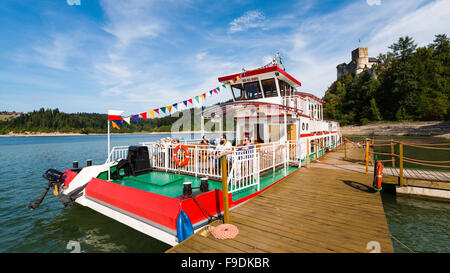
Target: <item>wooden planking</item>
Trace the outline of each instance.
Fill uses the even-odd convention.
[[[369,189],[373,177],[349,171],[318,168],[311,169],[301,169],[258,196],[237,208],[230,213],[231,223],[239,227],[239,235],[231,240],[217,240],[211,234],[206,238],[197,233],[182,243],[168,250],[167,252],[187,253],[192,252],[273,252],[279,253],[286,252],[370,252],[365,248],[370,241],[376,241],[380,243],[382,252],[393,252],[392,245],[381,200],[380,194]]]

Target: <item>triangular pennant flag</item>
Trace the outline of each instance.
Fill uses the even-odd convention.
[[[160,114],[159,109],[154,109],[154,111],[158,114]]]
[[[174,103],[173,106],[176,110],[178,106],[178,103]]]
[[[139,115],[133,115],[132,118],[137,122],[135,123],[139,123]]]
[[[240,80],[241,78],[242,77],[238,76],[236,77],[236,81]]]
[[[206,97],[206,94],[204,93],[199,96],[203,99],[207,98]]]
[[[167,108],[170,114],[172,107],[172,105],[168,105]]]
[[[160,108],[164,114],[165,112],[166,114],[166,107],[162,107]]]
[[[187,100],[185,101],[183,101],[184,104],[187,108]]]
[[[211,90],[209,91],[210,97],[212,95],[213,91],[214,90]],[[215,92],[216,91],[214,91],[214,92]]]
[[[198,104],[199,102],[199,96],[196,96],[195,98],[197,102]],[[201,95],[200,94],[200,96],[201,96]]]
[[[117,123],[119,123],[119,121],[111,121],[112,123],[112,127],[116,129],[119,129],[120,131],[120,128]],[[120,122],[122,122],[121,120]]]
[[[217,94],[218,92],[218,90],[217,89],[212,90],[215,91],[213,92]]]
[[[223,84],[222,87],[225,88],[226,88],[226,84]]]
[[[128,124],[130,124],[130,118],[132,117],[129,116],[122,119]]]
[[[155,117],[155,114],[153,110],[151,110],[147,112],[149,113],[153,116],[151,117]]]
[[[142,116],[146,121],[147,119],[147,112],[142,112],[144,113],[140,113],[141,118]]]
[[[188,103],[189,101],[192,105],[193,103],[192,97],[191,99],[188,99]]]

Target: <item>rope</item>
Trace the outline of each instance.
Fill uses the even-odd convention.
[[[442,150],[450,150],[450,148],[444,148],[434,147],[430,147],[418,145],[412,145],[404,143],[405,146],[407,146],[421,148],[427,149]]]
[[[429,161],[416,159],[405,157],[403,157],[404,159],[411,160],[419,162],[428,163],[450,163],[450,161]]]
[[[406,162],[418,165],[421,165],[435,167],[446,168],[450,168],[450,166],[444,165],[444,166],[432,164],[428,164],[416,162],[408,160],[403,160]]]
[[[407,249],[412,253],[416,253],[414,251],[409,248],[409,247],[404,244],[399,240],[392,235],[390,235],[391,237]]]

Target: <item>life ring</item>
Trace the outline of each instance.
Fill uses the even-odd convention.
[[[181,167],[185,166],[189,162],[190,158],[190,154],[188,148],[184,145],[178,145],[174,150],[173,155],[173,159],[176,165],[177,165]],[[183,161],[180,164],[180,161],[178,159],[177,154],[180,148],[184,151],[185,156]]]
[[[379,161],[377,161],[376,166],[375,173],[374,186],[373,184],[374,189],[379,190],[381,190],[382,186],[382,168],[383,170],[382,163]]]

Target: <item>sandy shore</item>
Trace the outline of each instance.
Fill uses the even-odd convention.
[[[15,137],[46,136],[76,136],[97,135],[106,135],[108,134],[94,133],[90,134],[72,133],[68,133],[54,132],[50,133],[32,132],[29,132],[25,133],[11,133],[4,135],[0,135],[0,137]],[[157,134],[172,134],[172,132],[135,132],[131,133],[111,133],[111,135],[124,135],[145,134],[150,134],[148,135]],[[184,132],[177,132],[173,134],[199,134],[202,132],[200,131],[186,131]],[[216,134],[216,135],[224,133],[233,133],[230,131],[218,131],[216,132],[205,132],[204,131],[205,135]]]
[[[380,123],[374,123],[361,126],[345,126],[341,128],[341,133],[344,135],[369,135],[373,133],[377,135],[409,136],[433,136],[442,137],[450,139],[450,121],[430,121],[428,122],[408,122],[398,123],[394,122]]]

